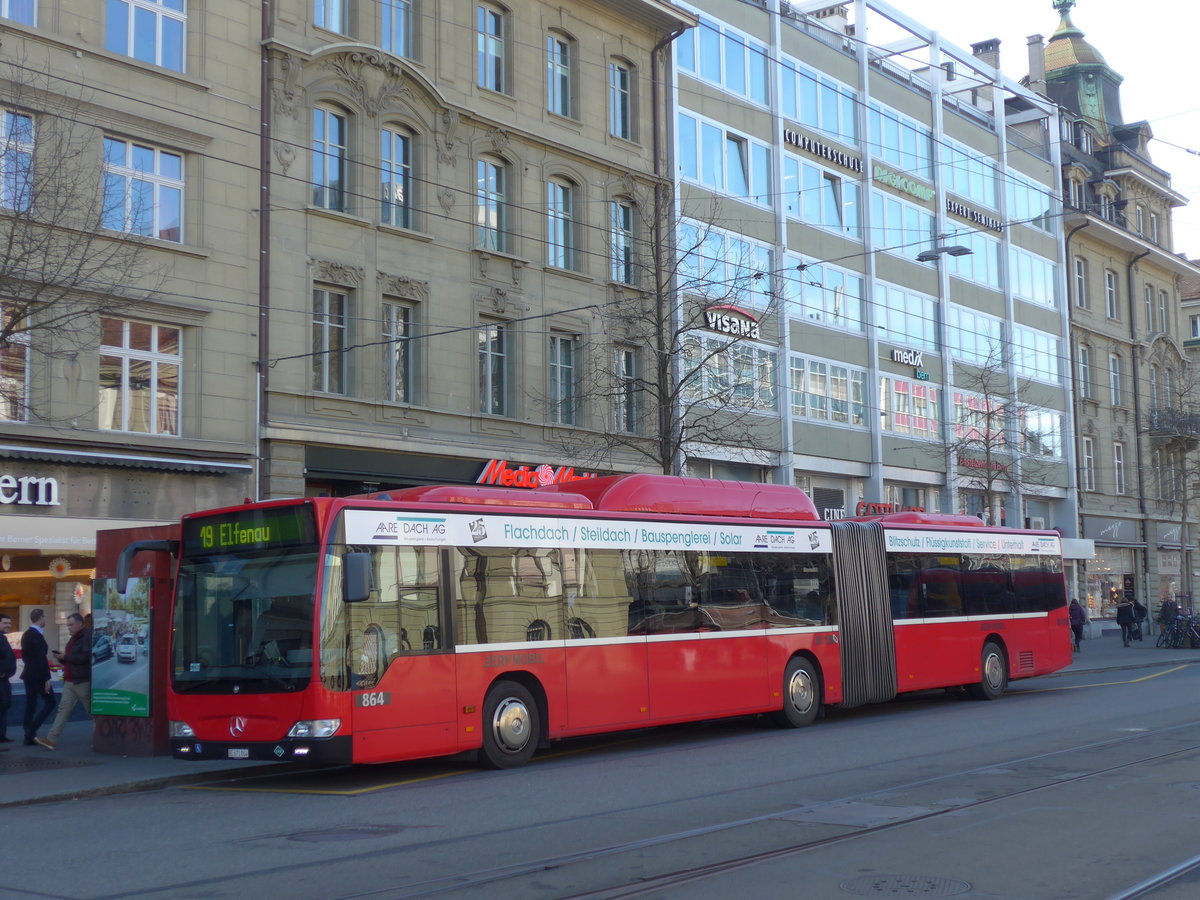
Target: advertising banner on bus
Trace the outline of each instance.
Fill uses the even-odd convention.
[[[1017,533],[959,532],[920,530],[890,529],[886,531],[886,551],[893,552],[972,554],[1056,555],[1061,553],[1060,539],[1050,535],[1034,535]]]
[[[354,544],[391,544],[428,546],[537,547],[550,548],[563,546],[618,549],[703,550],[717,552],[786,552],[827,554],[832,551],[830,532],[827,528],[728,525],[686,522],[642,522],[539,517],[480,516],[377,510],[345,510],[346,543]]]

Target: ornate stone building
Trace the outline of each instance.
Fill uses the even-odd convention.
[[[1030,86],[1049,95],[1061,108],[1063,222],[1070,313],[1081,535],[1094,541],[1096,549],[1077,588],[1091,615],[1109,615],[1115,598],[1130,591],[1153,611],[1165,597],[1188,590],[1180,550],[1194,546],[1195,526],[1183,529],[1184,468],[1171,438],[1179,410],[1200,400],[1186,364],[1184,341],[1188,333],[1181,309],[1181,285],[1198,274],[1196,267],[1173,252],[1172,212],[1188,201],[1171,186],[1170,175],[1152,163],[1148,147],[1153,134],[1147,122],[1125,122],[1119,97],[1122,79],[1071,20],[1072,0],[1055,0],[1062,20],[1046,44],[1032,43]]]
[[[692,23],[690,16],[659,0],[521,4],[286,0],[273,6],[264,45],[269,79],[262,223],[267,260],[262,283],[260,394],[264,497],[353,492],[429,482],[514,482],[521,467],[551,466],[551,477],[565,477],[576,462],[561,449],[623,425],[619,406],[588,391],[585,373],[606,372],[615,380],[643,365],[607,331],[605,308],[630,289],[626,265],[637,235],[634,210],[644,208],[665,165],[662,71],[672,34]],[[597,461],[604,471],[629,470],[636,461],[617,454]]]

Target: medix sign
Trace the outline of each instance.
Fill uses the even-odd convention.
[[[507,460],[493,459],[488,462],[478,477],[476,483],[481,484],[532,488],[552,484],[556,484],[596,477],[596,473],[578,473],[572,466],[561,466],[556,469],[548,464],[544,464],[534,467],[523,465],[516,469],[509,468]]]

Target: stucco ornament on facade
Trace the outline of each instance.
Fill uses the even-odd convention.
[[[392,297],[417,301],[426,301],[429,296],[429,282],[412,279],[406,276],[394,275],[379,271],[377,277],[382,293]]]
[[[441,113],[441,121],[444,129],[439,142],[438,158],[440,163],[452,167],[456,166],[456,156],[454,152],[456,141],[455,135],[460,121],[460,116],[455,110],[447,109]]]
[[[389,59],[382,52],[357,50],[335,54],[324,60],[324,64],[333,69],[346,86],[349,94],[357,101],[368,117],[374,118],[397,98],[403,98],[411,105],[415,100],[412,90],[407,84],[403,67]]]
[[[297,86],[301,66],[297,57],[289,53],[280,53],[279,58],[279,69],[283,80],[276,80],[272,93],[275,110],[295,119],[303,100],[303,90]]]
[[[365,273],[364,268],[326,260],[310,258],[309,263],[315,281],[358,288],[362,285]]]

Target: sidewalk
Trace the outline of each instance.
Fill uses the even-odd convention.
[[[23,746],[20,726],[8,725],[8,735],[14,742],[1,745],[9,750],[0,754],[0,808],[104,795],[161,789],[167,786],[261,774],[272,769],[286,770],[298,766],[294,763],[249,763],[233,764],[223,761],[182,761],[167,757],[120,757],[91,751],[91,721],[70,721],[52,753],[39,746]],[[1118,631],[1096,629],[1100,637],[1083,641],[1081,653],[1075,654],[1072,665],[1052,676],[1200,663],[1200,649],[1158,650],[1154,645],[1154,634],[1128,648],[1123,648]],[[24,697],[13,698],[23,711]]]

